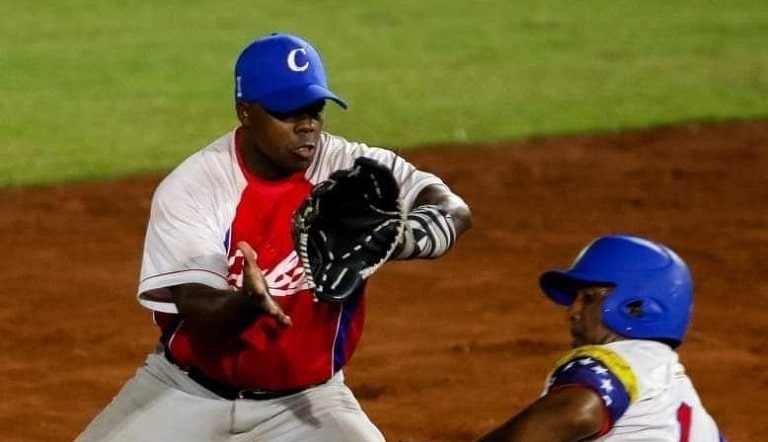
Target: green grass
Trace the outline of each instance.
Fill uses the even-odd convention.
[[[399,0],[357,2],[346,0],[246,1],[180,0],[67,0],[0,1],[0,187],[91,179],[168,170],[184,157],[235,125],[231,99],[231,67],[238,52],[254,37],[276,30],[299,33],[314,43],[325,57],[332,88],[350,103],[350,111],[328,110],[326,129],[370,144],[399,147],[441,142],[473,142],[509,140],[535,135],[617,130],[695,120],[768,117],[768,8],[763,0],[584,0],[580,1],[490,0],[463,1]]]

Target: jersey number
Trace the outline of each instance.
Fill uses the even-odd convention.
[[[683,402],[677,410],[677,419],[680,425],[680,442],[689,442],[690,429],[691,423],[691,407],[687,404]]]

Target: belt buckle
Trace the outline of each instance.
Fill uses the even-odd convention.
[[[306,389],[301,388],[299,389],[277,390],[278,391],[258,389],[241,389],[237,391],[236,396],[238,399],[253,400],[269,400],[276,399],[296,394]]]
[[[276,398],[282,396],[277,392],[267,390],[257,389],[239,389],[236,395],[238,399],[260,400],[265,399],[271,399]]]

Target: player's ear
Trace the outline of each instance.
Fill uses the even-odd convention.
[[[251,121],[249,107],[247,103],[238,102],[236,105],[236,113],[241,124],[246,127],[251,125]]]

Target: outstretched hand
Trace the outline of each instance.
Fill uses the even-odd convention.
[[[272,316],[281,324],[285,326],[292,326],[291,318],[283,312],[282,308],[275,301],[269,293],[269,289],[263,273],[256,263],[257,255],[255,251],[248,243],[242,241],[237,244],[237,248],[243,253],[245,259],[245,263],[243,271],[243,288],[253,299],[254,304],[265,314]]]

